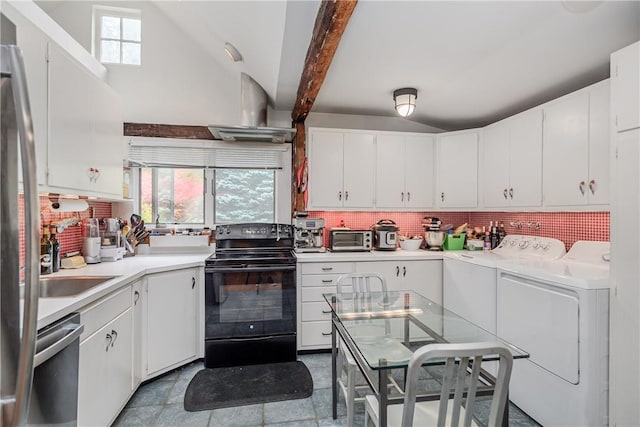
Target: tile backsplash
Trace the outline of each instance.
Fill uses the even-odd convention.
[[[453,212],[364,212],[342,211],[309,211],[309,217],[325,219],[326,228],[339,227],[342,223],[347,227],[354,229],[367,229],[381,219],[392,219],[398,226],[402,235],[421,234],[424,230],[421,225],[423,217],[433,216],[439,218],[443,224],[451,224],[456,227],[464,223],[474,226],[489,226],[490,221],[496,221],[504,223],[506,234],[521,234],[555,238],[564,242],[567,250],[578,240],[610,241],[609,212]],[[328,233],[325,233],[325,245],[328,245]],[[535,228],[538,223],[540,228]]]
[[[49,198],[45,196],[41,196],[39,201],[40,203],[40,219],[38,223],[30,226],[37,227],[41,234],[43,225],[56,224],[62,220],[77,217],[80,221],[78,225],[70,226],[61,233],[56,235],[56,239],[60,242],[60,252],[63,254],[82,249],[83,244],[82,235],[82,221],[91,217],[91,215],[98,218],[107,218],[112,216],[112,205],[110,202],[88,201],[89,209],[80,213],[72,212],[53,212],[50,208],[50,203]],[[19,225],[20,241],[20,260],[22,266],[24,264],[25,248],[24,241],[25,237],[24,212],[24,204],[22,194],[19,198],[19,213],[20,221]]]

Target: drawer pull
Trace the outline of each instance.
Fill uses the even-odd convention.
[[[323,278],[322,283],[331,283],[334,281],[331,279],[324,279]]]
[[[325,336],[330,336],[331,334],[331,332],[327,333],[324,333],[323,331],[322,335]]]
[[[325,314],[330,314],[331,312],[331,310],[322,310],[322,313]]]
[[[322,271],[332,271],[333,269],[333,267],[322,267]]]

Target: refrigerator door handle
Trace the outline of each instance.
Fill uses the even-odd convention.
[[[25,260],[26,266],[22,337],[20,345],[20,355],[16,383],[15,405],[13,409],[12,425],[21,425],[26,424],[29,401],[33,379],[34,360],[37,331],[38,290],[39,282],[39,227],[25,227]],[[37,224],[39,220],[39,204],[36,169],[34,133],[23,60],[20,48],[13,45],[1,45],[2,74],[7,75],[5,67],[11,67],[8,71],[11,82],[22,165],[25,218],[25,224]]]

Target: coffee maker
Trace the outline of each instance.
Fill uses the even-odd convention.
[[[294,248],[296,252],[324,252],[327,250],[323,245],[323,232],[325,224],[324,218],[314,219],[303,216],[294,217],[293,223],[295,230]]]

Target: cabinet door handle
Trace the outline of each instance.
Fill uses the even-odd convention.
[[[192,277],[192,289],[196,288],[195,287],[196,282],[195,277]]]
[[[405,201],[404,200],[404,192],[401,192],[401,202]]]
[[[443,191],[441,194],[441,201],[444,202],[445,198],[445,194]]]
[[[331,279],[324,279],[323,278],[322,283],[331,283],[334,281]]]
[[[111,347],[113,347],[118,337],[118,332],[116,330],[112,330],[111,335],[112,333],[113,339],[113,341],[111,343]]]
[[[410,192],[407,192],[407,202],[410,202]]]
[[[400,270],[399,266],[396,266],[396,277],[399,277],[400,271]]]
[[[138,291],[134,291],[134,305],[137,305],[137,303],[140,297],[140,293]]]
[[[595,190],[596,182],[593,178],[589,183],[589,188],[591,192],[592,195],[595,194]]]
[[[113,341],[113,338],[111,334],[107,333],[106,336],[105,340],[106,342],[106,350],[104,351],[108,352],[109,348]]]
[[[579,189],[582,195],[585,195],[585,181],[581,181],[579,184]]]
[[[406,275],[406,266],[403,266],[403,277],[407,276]]]
[[[339,191],[338,193],[338,197],[339,201],[342,201],[342,191]]]
[[[332,271],[333,268],[331,267],[322,267],[322,271]]]
[[[324,332],[321,334],[324,336],[331,336],[331,332],[326,333]]]
[[[511,199],[513,199],[513,195],[514,191],[513,188],[510,188],[509,191],[509,195]]]
[[[508,198],[508,190],[505,188],[503,191],[503,195],[505,200],[509,199]]]
[[[345,191],[345,200],[348,201],[349,196],[349,192],[347,191]]]

